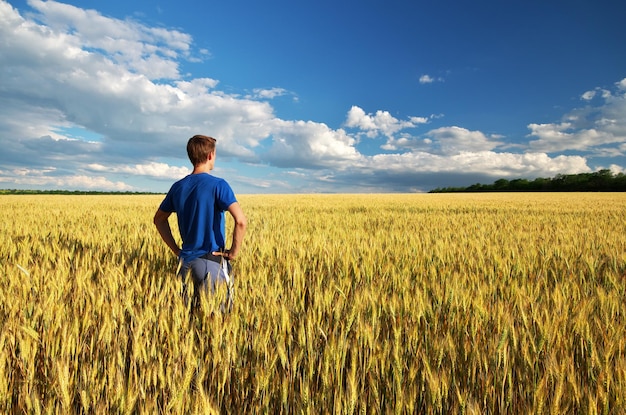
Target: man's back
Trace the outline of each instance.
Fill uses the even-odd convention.
[[[225,247],[225,236],[224,213],[232,203],[237,202],[231,187],[222,179],[215,177],[207,173],[190,174],[174,184],[161,204],[160,209],[166,212],[176,212],[180,233],[183,240],[182,251],[180,257],[187,262],[207,253],[217,251]]]

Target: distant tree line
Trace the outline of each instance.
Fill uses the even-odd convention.
[[[477,192],[615,192],[626,191],[626,175],[622,173],[612,174],[611,170],[604,169],[596,172],[564,175],[560,174],[552,178],[538,178],[533,180],[521,179],[508,180],[504,179],[500,179],[491,184],[476,184],[466,187],[447,187],[432,189],[429,193]]]
[[[104,191],[97,191],[65,190],[42,190],[4,189],[0,189],[0,195],[7,195],[11,194],[16,195],[29,195],[27,194],[36,195],[42,194],[61,195],[149,195],[156,194],[158,193],[146,192],[126,192]]]

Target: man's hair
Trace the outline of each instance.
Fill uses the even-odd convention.
[[[196,135],[189,139],[187,146],[187,150],[188,156],[191,162],[195,166],[205,162],[210,154],[215,150],[216,139],[207,136],[201,135]]]

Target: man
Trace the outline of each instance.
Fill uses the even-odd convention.
[[[174,254],[180,259],[179,276],[185,276],[190,271],[195,286],[196,298],[201,289],[215,289],[217,283],[226,282],[229,286],[229,296],[231,283],[229,275],[230,265],[229,261],[233,260],[238,256],[247,225],[247,220],[231,188],[225,180],[208,174],[214,168],[216,152],[216,142],[214,138],[201,135],[196,135],[187,142],[187,153],[194,168],[191,174],[173,184],[154,216],[154,223],[161,237]],[[225,249],[225,230],[224,211],[228,211],[235,220],[230,249]],[[172,212],[176,212],[179,229],[182,241],[182,247],[178,246],[172,234],[168,219]]]

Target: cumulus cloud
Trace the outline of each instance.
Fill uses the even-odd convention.
[[[280,96],[286,95],[290,92],[282,88],[276,88],[263,89],[259,88],[254,89],[254,94],[250,98],[269,99],[273,99]]]
[[[397,134],[389,139],[382,148],[391,151],[402,150],[423,151],[427,151],[434,154],[453,155],[463,152],[476,152],[492,150],[504,143],[497,140],[502,136],[495,135],[487,136],[483,133],[479,131],[473,131],[457,126],[451,126],[449,127],[442,127],[431,130],[420,136],[413,136],[405,134]]]
[[[394,134],[402,130],[415,127],[428,122],[428,117],[411,117],[407,120],[400,120],[394,117],[387,111],[378,110],[375,114],[366,114],[364,110],[357,106],[352,106],[347,115],[344,125],[350,128],[356,128],[365,132],[366,136],[371,138],[376,137],[381,134],[387,137],[392,138]]]
[[[51,1],[37,2],[31,3],[38,13],[36,19],[26,20],[6,2],[0,2],[0,34],[4,40],[1,51],[2,60],[0,84],[3,108],[21,107],[21,113],[0,113],[0,127],[8,127],[7,135],[24,140],[34,139],[45,135],[54,136],[51,126],[76,125],[104,136],[102,151],[113,151],[123,143],[151,143],[150,147],[137,145],[135,157],[165,157],[180,149],[180,142],[172,138],[184,139],[200,131],[209,131],[220,138],[222,156],[254,157],[251,149],[269,134],[262,123],[273,118],[273,110],[267,103],[226,94],[214,89],[219,81],[207,78],[184,80],[178,70],[179,59],[185,59],[190,54],[191,38],[177,31],[147,27],[132,21],[111,19],[89,11]],[[150,71],[139,66],[139,60],[151,67]],[[32,113],[40,115],[33,120],[28,116]]]
[[[544,153],[527,153],[523,154],[507,153],[498,153],[491,151],[463,151],[450,156],[421,152],[416,152],[390,155],[385,153],[368,158],[368,167],[379,171],[383,165],[386,170],[399,172],[405,175],[407,166],[414,166],[413,175],[425,170],[432,173],[461,171],[468,173],[494,175],[500,177],[509,177],[516,176],[521,173],[534,175],[550,175],[556,172],[573,173],[590,170],[584,158],[577,156],[560,156],[552,158]]]
[[[51,35],[50,40],[60,47],[69,44],[68,54],[86,58],[90,54],[84,49],[101,50],[116,63],[135,73],[140,73],[150,79],[179,78],[177,58],[181,56],[189,56],[192,39],[189,35],[176,30],[150,27],[130,20],[122,20],[106,17],[94,10],[85,10],[66,4],[50,1],[33,0],[28,4],[39,12],[37,19],[46,25],[40,29]]]
[[[276,117],[270,100],[295,94],[280,87],[252,89],[252,93],[228,93],[221,89],[219,79],[181,74],[181,63],[206,58],[211,52],[194,49],[191,36],[178,30],[149,26],[133,20],[109,18],[94,11],[52,1],[29,1],[33,11],[23,16],[6,1],[0,0],[0,149],[0,183],[10,186],[118,190],[135,190],[131,178],[170,182],[189,173],[189,169],[162,162],[174,158],[188,164],[184,147],[188,137],[201,132],[217,137],[221,160],[242,162],[251,166],[267,166],[282,172],[274,177],[249,177],[232,174],[233,179],[257,190],[278,189],[285,191],[351,191],[421,190],[446,178],[460,183],[471,178],[527,177],[589,171],[585,155],[548,155],[566,150],[589,151],[615,156],[626,152],[625,79],[617,83],[614,90],[595,89],[581,95],[584,106],[567,114],[559,123],[529,124],[531,142],[519,144],[527,153],[502,152],[502,137],[456,126],[439,125],[420,131],[425,126],[442,120],[440,115],[397,117],[383,109],[370,113],[355,105],[348,109],[342,128],[332,128],[321,122],[309,120],[287,120]],[[420,83],[440,82],[444,79],[422,75]],[[96,140],[70,133],[74,129],[89,132]],[[388,153],[373,154],[372,147]]]
[[[589,101],[588,100],[592,100],[596,93],[596,91],[588,91],[582,94],[581,99]]]
[[[263,155],[263,159],[272,164],[281,167],[300,167],[307,168],[330,167],[339,168],[346,163],[353,162],[361,157],[355,147],[355,139],[349,135],[342,129],[334,130],[321,123],[298,121],[287,121],[276,119],[272,122],[272,145],[269,151]]]
[[[483,133],[479,131],[472,131],[456,126],[450,127],[443,127],[429,131],[426,135],[433,145],[434,150],[443,154],[455,155],[464,152],[479,152],[491,150],[503,143],[488,137]]]
[[[340,191],[363,192],[382,192],[395,191],[400,192],[427,191],[436,187],[440,187],[445,183],[453,183],[457,186],[466,186],[476,183],[489,183],[498,178],[520,178],[551,177],[557,174],[572,174],[591,171],[583,157],[577,156],[558,156],[553,158],[543,153],[527,153],[523,154],[507,153],[499,153],[491,151],[463,152],[453,155],[445,155],[419,151],[398,154],[381,154],[362,158],[359,164],[345,170],[325,173],[325,180],[331,183]]]
[[[626,79],[616,82],[616,88],[612,91],[601,89],[585,92],[580,98],[587,104],[565,114],[561,122],[540,124],[534,123],[529,124],[530,137],[537,138],[530,141],[529,145],[532,150],[553,153],[567,151],[607,152],[604,146],[613,145],[610,150],[615,155],[624,155],[623,145],[626,141]],[[591,101],[598,98],[600,102],[593,106]]]
[[[65,175],[55,175],[56,168],[49,168],[47,169],[28,169],[0,170],[0,183],[7,188],[46,188],[76,190],[95,190],[118,191],[133,191],[135,188],[121,181],[114,182],[102,176],[91,176],[79,174]]]
[[[443,78],[441,77],[433,77],[427,74],[425,74],[420,76],[419,81],[420,84],[428,84],[436,82],[443,82]]]
[[[165,163],[151,162],[153,163],[129,165],[107,165],[107,166],[95,163],[86,165],[88,169],[93,171],[125,174],[143,176],[158,179],[166,179],[169,181],[177,180],[191,173],[191,169],[184,167],[171,166]]]

